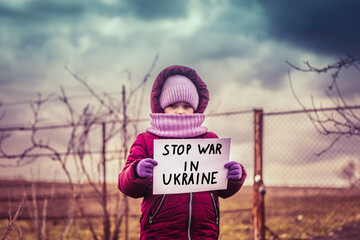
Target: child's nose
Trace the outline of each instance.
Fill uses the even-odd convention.
[[[178,108],[177,110],[177,114],[185,114],[185,109],[183,108]]]

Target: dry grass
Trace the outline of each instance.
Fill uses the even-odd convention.
[[[283,239],[342,239],[337,237],[345,230],[349,233],[351,226],[357,226],[360,221],[360,191],[350,191],[346,189],[322,188],[300,188],[268,187],[265,201],[266,225],[275,233]],[[252,202],[252,187],[243,187],[240,192],[228,199],[221,199],[220,239],[252,239],[252,216],[251,212]],[[49,200],[46,234],[49,239],[58,239],[65,225],[63,217],[67,218],[67,212],[70,207],[71,201],[67,198],[69,190],[67,184],[56,184],[54,197]],[[8,222],[7,218],[9,206],[14,210],[19,204],[25,191],[30,196],[31,183],[4,181],[0,183],[1,189],[0,194],[0,214],[2,218],[0,222],[0,227],[5,231]],[[30,217],[29,204],[25,204],[23,213],[14,227],[9,239],[36,239],[36,231]],[[138,221],[141,199],[129,199],[130,209],[130,239],[139,239],[139,228]],[[87,229],[85,221],[80,218],[75,218],[68,235],[68,239],[80,240],[85,239],[92,239],[91,234]],[[102,214],[101,208],[97,198],[83,198],[82,203],[86,212],[96,216]],[[44,203],[41,199],[48,195],[53,183],[37,183],[37,191],[39,198],[39,212]],[[90,218],[96,228],[96,232],[100,237],[102,233],[102,221],[101,217]],[[114,195],[110,199],[110,213],[114,215]],[[88,186],[76,186],[84,192],[92,191]],[[113,194],[117,193],[116,184],[109,186]],[[267,232],[267,239],[272,239],[271,233]],[[121,237],[125,231],[122,225]]]

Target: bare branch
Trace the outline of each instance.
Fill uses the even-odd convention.
[[[98,102],[107,109],[109,114],[113,116],[116,120],[120,121],[117,116],[117,114],[111,114],[114,113],[114,109],[101,97],[88,85],[87,81],[87,77],[83,76],[80,76],[80,74],[78,74],[72,71],[69,67],[67,62],[65,65],[65,70],[66,70],[78,81],[83,85]]]
[[[83,218],[85,218],[87,224],[90,231],[92,235],[94,240],[98,240],[97,235],[95,232],[94,227],[92,223],[89,218],[87,218],[84,210],[82,206],[82,203],[80,201],[80,196],[75,196],[75,199],[78,207]]]
[[[328,147],[327,147],[320,152],[319,153],[315,153],[316,156],[318,157],[325,153],[326,152],[334,146],[336,142],[338,142],[343,136],[344,135],[339,135],[333,140],[332,140]]]
[[[322,73],[326,73],[330,71],[334,70],[334,73],[330,76],[332,76],[332,82],[329,86],[330,91],[332,88],[339,76],[339,72],[344,68],[348,69],[346,68],[354,67],[360,70],[359,68],[360,60],[360,55],[349,55],[345,58],[341,59],[338,61],[325,67],[319,68],[313,66],[307,61],[303,62],[307,68],[301,68],[294,65],[287,61],[286,62],[290,67],[298,71],[305,72],[315,72],[319,74]]]
[[[15,212],[14,216],[11,215],[11,211],[9,209],[9,218],[7,226],[5,230],[5,232],[1,239],[2,240],[8,239],[8,236],[12,230],[15,225],[16,222],[21,215],[23,210],[23,208],[26,198],[26,194],[25,192],[22,200],[18,207],[16,212]]]
[[[130,101],[135,92],[136,92],[140,89],[143,88],[149,78],[150,76],[151,78],[151,73],[155,67],[156,65],[157,60],[158,60],[159,55],[158,53],[155,57],[151,66],[147,73],[145,75],[142,81],[134,88],[132,88],[128,96],[126,101],[128,105]],[[143,95],[143,94],[141,94],[140,96],[142,99]],[[131,80],[131,76],[129,73],[130,78]]]
[[[305,72],[311,72],[321,74],[326,74],[330,73],[331,77],[331,82],[328,88],[330,90],[325,92],[328,98],[335,108],[336,109],[335,114],[327,115],[325,111],[317,110],[314,99],[312,97],[313,115],[305,107],[296,95],[292,83],[289,71],[288,77],[290,82],[290,87],[296,100],[306,113],[314,126],[319,133],[325,135],[334,135],[336,136],[328,147],[316,155],[320,155],[334,146],[334,144],[340,140],[343,135],[348,137],[355,136],[360,136],[360,116],[354,109],[360,107],[358,106],[353,107],[348,104],[339,87],[337,82],[340,77],[340,72],[347,69],[352,68],[359,70],[360,59],[360,55],[350,55],[334,63],[321,68],[315,67],[308,62],[304,62],[306,68],[301,68],[294,65],[287,61],[286,62],[290,67],[298,71]],[[336,95],[332,95],[328,92],[334,90]]]
[[[45,198],[43,204],[42,218],[41,229],[41,240],[45,240],[46,238],[46,226],[47,210],[48,202],[48,198]]]
[[[70,203],[72,204],[68,204],[73,207],[69,207],[68,212],[68,217],[67,221],[64,226],[61,234],[59,239],[61,240],[65,238],[67,235],[74,221],[74,217],[76,213],[75,208],[75,203]],[[72,195],[71,201],[74,202],[75,202],[74,198]]]
[[[5,117],[5,113],[7,112],[4,111],[0,111],[0,121]],[[0,110],[1,110],[2,104],[0,101]]]

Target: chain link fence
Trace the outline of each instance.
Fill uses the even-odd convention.
[[[34,213],[47,219],[45,235],[50,239],[57,239],[65,230],[65,225],[69,223],[68,239],[94,239],[94,234],[101,238],[104,213],[109,215],[110,220],[122,217],[119,239],[125,239],[125,224],[127,220],[129,235],[126,239],[138,239],[139,228],[138,224],[140,199],[128,199],[129,206],[128,221],[123,214],[125,206],[123,196],[117,191],[116,180],[124,160],[122,144],[121,122],[94,123],[89,129],[79,125],[73,143],[68,140],[74,133],[74,125],[56,125],[35,129],[31,127],[1,127],[2,141],[1,147],[8,155],[2,154],[0,159],[1,185],[1,228],[5,228],[10,208],[14,211],[21,201],[25,191],[27,202],[20,223],[23,235],[34,236],[36,227],[28,222],[35,219]],[[344,137],[334,143],[334,137],[321,135],[315,128],[305,112],[264,113],[263,140],[263,181],[266,187],[265,202],[265,215],[266,239],[354,239],[359,236],[360,210],[360,190],[355,179],[359,177],[360,136]],[[235,196],[221,201],[220,239],[250,239],[254,238],[252,209],[254,166],[254,117],[253,111],[208,114],[204,125],[221,137],[231,137],[232,148],[230,160],[238,161],[245,166],[248,176],[244,186]],[[130,146],[138,130],[143,131],[148,125],[148,119],[128,126],[127,146]],[[24,154],[23,150],[33,145],[34,141],[53,148],[34,148]],[[108,186],[105,190],[107,198],[106,213],[103,206],[104,180]],[[92,221],[93,231],[81,230],[90,226],[86,221]],[[103,166],[107,167],[104,178]],[[69,188],[69,179],[73,184]],[[19,234],[16,229],[13,234]]]
[[[266,224],[280,239],[355,239],[359,236],[360,210],[360,186],[355,184],[355,179],[359,179],[360,147],[360,135],[343,134],[339,141],[339,134],[320,134],[314,127],[314,122],[310,121],[308,116],[304,111],[290,114],[278,113],[265,113],[264,120],[264,182],[268,189],[266,196],[265,210],[266,216]],[[327,116],[336,116],[336,110],[326,112]],[[358,116],[359,110],[354,110]]]

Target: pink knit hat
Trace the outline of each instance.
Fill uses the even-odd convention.
[[[159,100],[160,105],[163,110],[171,104],[178,102],[188,102],[193,108],[195,112],[197,108],[199,103],[199,97],[196,86],[194,84],[190,79],[182,75],[172,75],[166,79],[162,88],[161,94]]]

